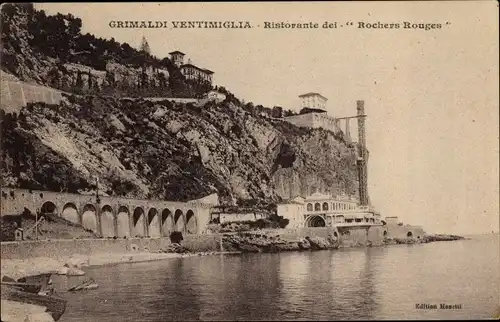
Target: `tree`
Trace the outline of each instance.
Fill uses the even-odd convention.
[[[152,54],[151,53],[150,47],[148,43],[146,38],[143,36],[140,48],[140,51],[146,53],[148,55]]]

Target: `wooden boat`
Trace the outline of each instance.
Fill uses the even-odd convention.
[[[20,291],[31,293],[35,293],[38,294],[41,290],[42,286],[39,284],[34,284],[18,282],[6,282],[2,281],[0,284],[3,286],[12,287],[10,288],[16,289]]]
[[[41,295],[33,293],[28,292],[24,292],[10,286],[4,285],[2,282],[1,287],[1,295],[2,299],[25,303],[46,307],[48,313],[52,316],[55,321],[58,321],[66,309],[67,301],[61,298],[54,296]]]
[[[33,284],[39,284],[42,286],[42,290],[46,290],[49,286],[51,283],[51,278],[52,274],[50,273],[45,273],[43,274],[29,276],[18,279],[17,282],[21,282]]]
[[[89,280],[84,282],[78,285],[72,287],[67,290],[70,292],[72,292],[82,290],[91,290],[96,289],[99,287],[97,283],[92,279]]]

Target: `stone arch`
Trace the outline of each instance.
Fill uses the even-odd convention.
[[[66,220],[74,223],[79,224],[79,218],[77,206],[73,203],[69,202],[71,203],[66,203],[63,207],[61,214],[61,217]]]
[[[133,214],[132,219],[132,225],[133,223],[132,230],[132,237],[140,236],[140,237],[144,236],[144,230],[145,224],[144,217],[144,212],[143,208],[139,207],[136,207]]]
[[[58,215],[58,210],[56,204],[51,201],[47,201],[43,203],[40,209],[40,213],[43,215]]]
[[[83,208],[82,213],[82,217],[81,222],[83,227],[87,229],[89,229],[96,233],[98,233],[97,228],[97,215],[96,208],[91,204],[86,204]]]
[[[156,208],[153,208],[149,209],[147,218],[148,228],[149,237],[160,237],[160,224],[158,218],[158,212]]]
[[[164,236],[169,236],[170,234],[173,230],[173,216],[171,211],[167,208],[166,208],[162,211],[161,218],[161,224],[163,235]]]
[[[118,236],[116,237],[130,237],[130,224],[129,219],[130,213],[128,207],[124,206],[120,206],[118,210],[116,218],[117,226],[117,230]]]
[[[112,207],[109,205],[104,205],[101,209],[100,217],[101,223],[102,238],[103,237],[114,237],[115,235],[114,213]]]
[[[327,202],[324,202],[322,205],[322,210],[324,211],[328,211],[329,207]]]
[[[182,232],[183,231],[185,227],[184,220],[183,212],[179,209],[177,209],[174,214],[174,231],[178,231]]]
[[[197,232],[197,219],[194,213],[190,208],[186,213],[186,225],[185,223],[186,229],[186,233],[191,234],[196,234]]]
[[[306,227],[326,227],[326,223],[324,218],[321,216],[317,215],[314,215],[310,216],[306,219],[305,224]]]
[[[307,206],[307,211],[313,211],[313,205],[310,203],[308,203]]]
[[[413,236],[412,232],[410,230],[407,234],[408,239],[409,238],[412,238]]]
[[[315,211],[321,211],[321,204],[319,203],[315,203],[314,210]]]

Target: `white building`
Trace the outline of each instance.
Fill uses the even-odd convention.
[[[187,79],[199,82],[203,82],[208,84],[212,84],[214,72],[210,70],[198,67],[190,63],[186,64],[185,64],[180,67],[181,71],[181,72],[185,77]]]
[[[319,193],[315,193],[305,198],[301,197],[297,197],[285,203],[279,204],[277,208],[278,215],[290,220],[288,228],[315,227],[333,227],[381,225],[380,214],[376,213],[371,207],[365,206],[360,206],[358,199],[342,196],[333,197],[330,195],[326,195]]]
[[[317,93],[312,92],[304,94],[298,96],[301,100],[301,108],[310,108],[321,109],[326,110],[326,104],[328,99],[320,94],[318,93]]]
[[[213,100],[217,102],[221,102],[225,100],[226,99],[226,95],[215,90],[212,90],[205,94],[205,98],[210,99],[208,100]]]

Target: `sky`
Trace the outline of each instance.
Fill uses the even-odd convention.
[[[237,3],[106,3],[36,4],[37,8],[52,13],[71,13],[83,20],[82,32],[127,43],[137,48],[143,36],[147,38],[153,54],[161,58],[174,50],[180,50],[195,64],[214,71],[214,84],[222,85],[245,101],[270,107],[277,105],[297,111],[301,108],[298,95],[313,91],[328,97],[327,110],[331,116],[347,116],[356,114],[356,100],[365,100],[367,146],[370,151],[368,166],[369,195],[375,207],[385,216],[399,216],[403,222],[422,226],[429,232],[467,234],[499,231],[499,122],[498,5],[496,1],[386,2]],[[248,21],[254,26],[250,29],[121,29],[108,27],[111,20],[149,20],[170,21]],[[443,28],[433,30],[413,29],[359,29],[358,22],[404,23],[441,23]],[[317,22],[321,26],[325,21],[336,22],[344,27],[335,29],[264,29],[262,25],[266,22]]]

